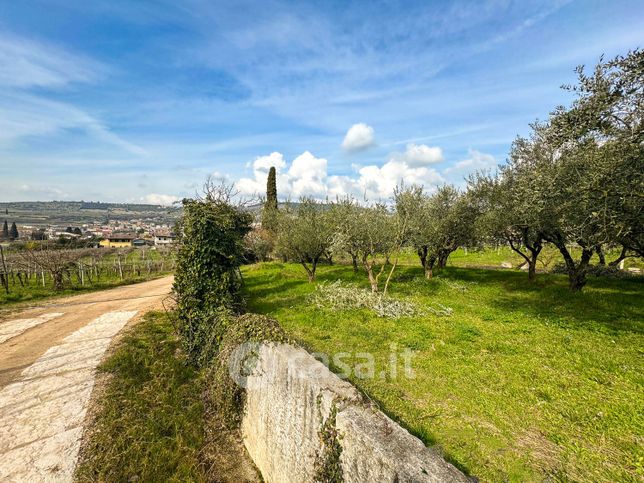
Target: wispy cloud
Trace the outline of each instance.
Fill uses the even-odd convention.
[[[82,82],[92,82],[106,74],[107,68],[104,64],[70,52],[62,48],[0,31],[0,86],[17,88],[44,87],[60,88],[71,83]]]
[[[445,168],[442,173],[448,180],[458,185],[464,185],[467,177],[475,172],[493,170],[498,166],[498,162],[494,156],[474,149],[468,149],[468,158],[457,161],[452,165]]]
[[[93,84],[98,82],[111,70],[104,64],[55,45],[12,34],[5,31],[0,31],[0,89],[0,145],[6,148],[24,138],[32,138],[57,135],[69,130],[79,130],[96,142],[105,143],[134,155],[142,156],[147,154],[143,148],[126,140],[111,129],[102,121],[70,103],[53,100],[52,96],[39,92],[34,88],[46,88],[54,91],[68,88],[74,84]]]
[[[127,141],[112,131],[97,119],[80,109],[65,103],[48,100],[42,97],[26,94],[14,94],[0,94],[0,145],[9,145],[23,138],[47,135],[53,135],[62,131],[72,129],[79,129],[96,140],[109,144],[136,155],[147,155],[146,151],[139,146]]]
[[[328,10],[280,2],[271,2],[253,6],[254,20],[240,28],[238,21],[244,6],[222,7],[207,6],[201,1],[193,2],[199,15],[190,21],[206,40],[206,48],[187,46],[187,54],[197,62],[231,72],[252,91],[252,102],[300,118],[307,112],[302,107],[330,103],[368,102],[411,89],[417,88],[450,66],[511,40],[555,13],[570,0],[554,1],[542,0],[527,5],[508,2],[455,2],[447,6],[415,4],[380,6],[367,14],[362,7],[346,5],[341,18],[334,18]]]
[[[64,200],[69,199],[70,195],[69,193],[55,186],[39,184],[35,185],[31,184],[23,184],[14,189],[17,200],[44,199]]]

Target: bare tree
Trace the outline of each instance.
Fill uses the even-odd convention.
[[[39,245],[36,247],[28,245],[24,249],[16,252],[18,259],[21,259],[23,263],[33,265],[43,272],[47,272],[51,274],[55,290],[59,291],[64,289],[65,285],[64,277],[72,269],[78,260],[89,255],[89,251],[82,249],[53,249],[46,245]]]
[[[256,197],[243,197],[240,192],[236,187],[234,183],[229,183],[225,178],[209,175],[203,184],[201,193],[196,193],[195,198],[206,202],[221,204],[229,204],[241,208],[245,207],[257,201]]]

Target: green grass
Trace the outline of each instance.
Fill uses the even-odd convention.
[[[186,363],[179,351],[179,343],[165,314],[151,312],[124,337],[115,351],[100,367],[100,371],[108,375],[104,391],[98,399],[96,414],[84,443],[76,478],[81,481],[202,481],[206,479],[200,461],[200,453],[204,444],[204,410],[201,394],[203,388],[202,377]]]
[[[379,318],[367,309],[336,312],[311,306],[307,298],[316,285],[307,283],[303,268],[294,264],[269,263],[243,267],[249,310],[275,317],[289,334],[311,350],[332,355],[340,351],[373,353],[376,364],[375,379],[351,377],[352,381],[428,445],[437,445],[449,460],[468,473],[485,481],[641,481],[644,476],[644,415],[641,396],[644,392],[644,286],[641,279],[624,280],[591,278],[582,293],[569,293],[565,275],[539,274],[536,284],[530,284],[525,273],[512,270],[491,270],[449,267],[431,282],[423,279],[420,267],[409,264],[398,269],[391,290],[392,296],[425,305],[445,304],[453,309],[452,317],[426,316],[391,320]],[[387,369],[392,342],[400,349],[413,348],[415,379],[379,375]],[[342,281],[368,287],[365,274],[354,275],[348,266],[320,266],[318,280]],[[466,262],[457,255],[452,263]]]
[[[463,267],[478,267],[501,268],[503,262],[511,263],[514,268],[524,262],[523,258],[507,246],[501,246],[496,249],[491,248],[478,251],[458,249],[448,258],[448,266]],[[558,250],[550,244],[546,244],[539,255],[536,269],[541,271],[552,269],[555,265],[564,263],[563,258]],[[411,250],[405,250],[400,259],[406,264],[414,265],[419,262],[417,255]],[[637,268],[644,269],[644,261],[640,258],[627,258],[624,262],[624,268]],[[620,250],[612,249],[605,252],[606,264],[618,258]],[[571,252],[576,261],[580,258],[580,250],[572,247]],[[598,259],[595,255],[590,262],[597,263]]]

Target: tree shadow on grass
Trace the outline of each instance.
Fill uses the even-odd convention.
[[[401,267],[392,280],[391,294],[431,296],[446,288],[444,283],[473,284],[472,288],[464,285],[463,292],[489,289],[493,291],[485,297],[485,304],[506,314],[503,319],[511,318],[513,313],[565,327],[577,329],[608,331],[612,333],[627,332],[644,333],[644,307],[641,301],[644,294],[644,277],[620,279],[589,276],[588,283],[581,293],[569,292],[567,275],[539,273],[535,281],[529,281],[526,272],[506,269],[486,269],[451,267],[436,271],[433,280],[425,280],[420,267]]]
[[[627,332],[644,333],[644,308],[641,302],[644,291],[644,286],[642,278],[622,279],[613,279],[597,277],[589,277],[587,285],[581,293],[569,292],[566,275],[539,274],[534,282],[530,282],[525,273],[506,270],[491,270],[451,268],[445,270],[443,277],[457,280],[496,285],[504,289],[490,300],[490,305],[509,314],[515,312],[562,326],[575,329],[607,331],[611,333]]]
[[[248,300],[264,301],[264,299],[272,297],[279,293],[288,292],[297,287],[298,287],[307,282],[293,279],[289,280],[285,280],[277,284],[273,281],[269,282],[261,279],[255,279],[246,281],[243,288],[243,294]]]

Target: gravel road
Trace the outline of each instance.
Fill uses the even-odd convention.
[[[84,421],[95,380],[95,370],[113,339],[123,328],[149,310],[160,309],[171,289],[172,277],[163,277],[152,281],[61,299],[0,319],[0,481],[71,481],[78,454]]]

